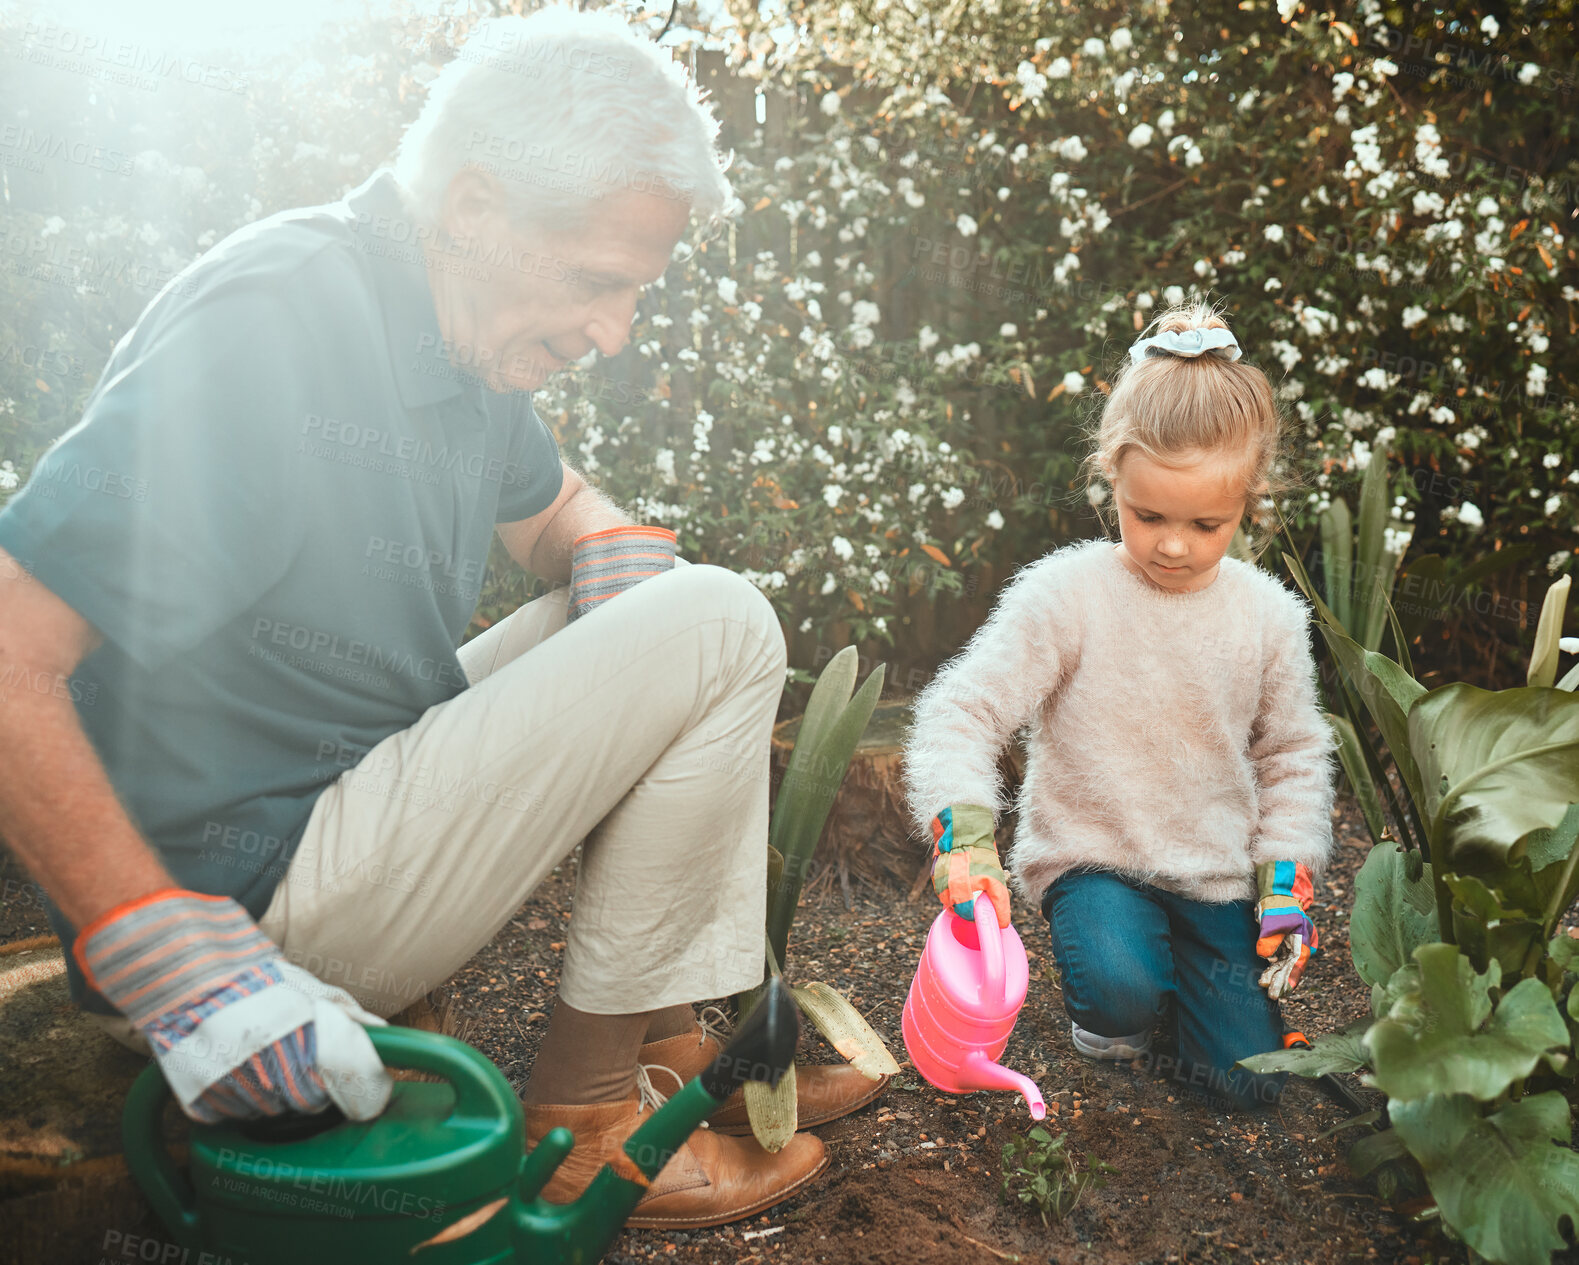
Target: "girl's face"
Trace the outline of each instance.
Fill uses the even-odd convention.
[[[1188,454],[1188,462],[1178,467],[1162,466],[1134,449],[1126,452],[1112,481],[1123,546],[1121,554],[1129,568],[1166,590],[1193,591],[1209,585],[1244,513],[1245,503],[1234,477],[1242,473],[1242,464],[1199,451]]]

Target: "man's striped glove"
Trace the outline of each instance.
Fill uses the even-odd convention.
[[[1307,868],[1301,863],[1278,861],[1258,864],[1256,872],[1259,896],[1257,911],[1259,927],[1256,952],[1270,961],[1258,982],[1274,1000],[1295,989],[1318,942],[1317,931],[1307,912],[1313,900],[1313,881]]]
[[[656,526],[631,525],[610,528],[580,536],[574,540],[569,601],[566,614],[567,624],[644,579],[675,569],[677,540],[674,530]]]
[[[387,1021],[363,1009],[346,991],[325,984],[285,959],[238,901],[171,887],[125,903],[106,912],[80,931],[71,948],[87,982],[142,1032],[185,1115],[202,1123],[321,1111],[334,1102],[353,1120],[374,1119],[388,1103],[394,1084],[361,1024],[385,1025]]]
[[[1000,865],[995,840],[993,813],[989,808],[972,805],[952,805],[941,810],[931,821],[935,855],[932,872],[934,889],[943,904],[952,907],[957,916],[974,921],[974,900],[976,892],[985,892],[992,901],[1000,927],[1007,927],[1011,921],[1010,901],[1005,874]]]

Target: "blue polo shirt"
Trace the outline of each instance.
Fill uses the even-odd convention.
[[[27,484],[0,512],[0,544],[104,636],[68,683],[78,716],[127,812],[182,886],[232,896],[260,918],[294,852],[319,793],[370,748],[468,687],[455,653],[480,596],[494,524],[530,518],[552,504],[562,485],[558,446],[524,392],[495,393],[447,357],[423,260],[391,174],[382,170],[340,201],[265,218],[224,239],[164,289],[116,346],[80,420],[39,461]],[[72,997],[91,1010],[114,1011],[87,985],[67,952]],[[50,902],[47,915],[68,950],[77,932]]]

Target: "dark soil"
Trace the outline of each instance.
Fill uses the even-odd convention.
[[[791,942],[787,974],[795,981],[823,980],[844,992],[882,1036],[904,1069],[877,1103],[819,1129],[832,1163],[809,1191],[746,1223],[687,1233],[627,1230],[606,1257],[610,1262],[687,1261],[728,1263],[871,1262],[875,1265],[1012,1259],[1064,1263],[1267,1261],[1307,1262],[1463,1260],[1463,1251],[1384,1205],[1348,1172],[1343,1156],[1356,1131],[1320,1138],[1347,1115],[1308,1082],[1292,1077],[1278,1107],[1260,1115],[1226,1115],[1202,1103],[1186,1086],[1130,1064],[1092,1064],[1072,1051],[1044,921],[1037,910],[1017,901],[1015,920],[1031,956],[1032,988],[1002,1061],[1036,1078],[1050,1105],[1049,1129],[1061,1132],[1082,1168],[1101,1160],[1114,1168],[1103,1187],[1088,1190],[1068,1217],[1047,1227],[1032,1206],[1000,1202],[1003,1145],[1034,1125],[1021,1099],[1007,1094],[945,1095],[919,1079],[907,1061],[900,1033],[900,1012],[935,905],[930,893],[912,903],[899,888],[856,883],[848,907],[836,885],[804,903]],[[573,891],[573,859],[541,887],[497,937],[440,991],[466,1022],[465,1035],[519,1087],[529,1074],[552,1005]],[[1287,1024],[1315,1037],[1367,1012],[1368,996],[1349,959],[1346,928],[1354,875],[1370,846],[1356,807],[1344,796],[1335,825],[1337,855],[1316,895],[1324,948],[1283,1010]],[[7,890],[0,907],[0,942],[49,932],[13,859],[0,853]],[[816,1063],[838,1057],[808,1025],[802,1057]],[[1355,1078],[1344,1078],[1354,1093],[1372,1099]]]
[[[1114,1167],[1105,1186],[1088,1190],[1065,1221],[1045,1227],[1035,1208],[1000,1201],[1003,1145],[1034,1126],[1022,1099],[1001,1092],[948,1096],[920,1080],[907,1061],[900,1031],[900,1012],[935,907],[931,893],[911,904],[901,890],[856,883],[849,909],[836,886],[802,906],[791,940],[787,973],[794,982],[825,981],[842,991],[876,1028],[904,1069],[877,1103],[817,1130],[829,1149],[832,1164],[810,1191],[746,1223],[689,1233],[628,1231],[614,1243],[608,1261],[927,1263],[1005,1259],[1061,1263],[1398,1260],[1462,1259],[1462,1253],[1390,1210],[1350,1175],[1342,1157],[1355,1131],[1316,1140],[1348,1115],[1307,1082],[1292,1077],[1277,1109],[1254,1115],[1223,1115],[1192,1096],[1189,1087],[1126,1064],[1093,1064],[1076,1055],[1070,1043],[1045,923],[1037,909],[1017,900],[1014,918],[1031,958],[1032,988],[1002,1061],[1036,1079],[1050,1105],[1049,1130],[1064,1133],[1082,1168],[1100,1160]],[[528,1074],[551,1005],[569,912],[573,862],[546,884],[488,947],[450,982],[454,1003],[472,1020],[467,1037],[519,1085]],[[1285,1023],[1314,1037],[1368,1012],[1368,992],[1349,962],[1346,927],[1353,879],[1370,845],[1356,807],[1344,798],[1335,827],[1339,848],[1316,898],[1324,949],[1284,1007]],[[808,1024],[802,1057],[815,1063],[839,1058]],[[1344,1079],[1358,1095],[1372,1099],[1354,1077]]]

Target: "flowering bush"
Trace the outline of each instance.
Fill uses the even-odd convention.
[[[1549,576],[1573,569],[1579,463],[1571,213],[1576,185],[1573,3],[1545,6],[1514,23],[1463,4],[1406,12],[1363,0],[1354,17],[1297,3],[1038,7],[873,5],[795,10],[731,0],[728,18],[705,34],[680,27],[716,95],[742,211],[650,291],[623,355],[559,379],[537,397],[569,460],[640,518],[674,527],[688,556],[736,567],[773,599],[792,630],[792,662],[807,663],[814,641],[890,643],[902,660],[936,662],[924,633],[938,596],[969,594],[979,615],[978,562],[1008,571],[1094,524],[1075,478],[1080,436],[1129,342],[1157,307],[1198,293],[1222,300],[1250,360],[1266,368],[1304,429],[1291,461],[1306,485],[1285,511],[1297,531],[1376,454],[1400,463],[1393,541],[1431,537],[1430,553],[1479,555],[1495,540],[1528,541]],[[212,110],[177,112],[121,141],[108,87],[80,127],[131,156],[131,175],[100,172],[73,190],[13,180],[8,222],[33,239],[102,243],[173,268],[257,214],[334,197],[389,153],[425,82],[471,16],[336,31],[311,60],[248,63],[249,92]],[[149,294],[112,298],[31,280],[11,269],[5,333],[96,368]],[[14,357],[0,368],[0,453],[23,476],[42,444],[69,425],[89,379],[44,394]],[[50,100],[22,59],[3,91],[20,103]],[[124,216],[144,203],[159,209],[146,226]]]

